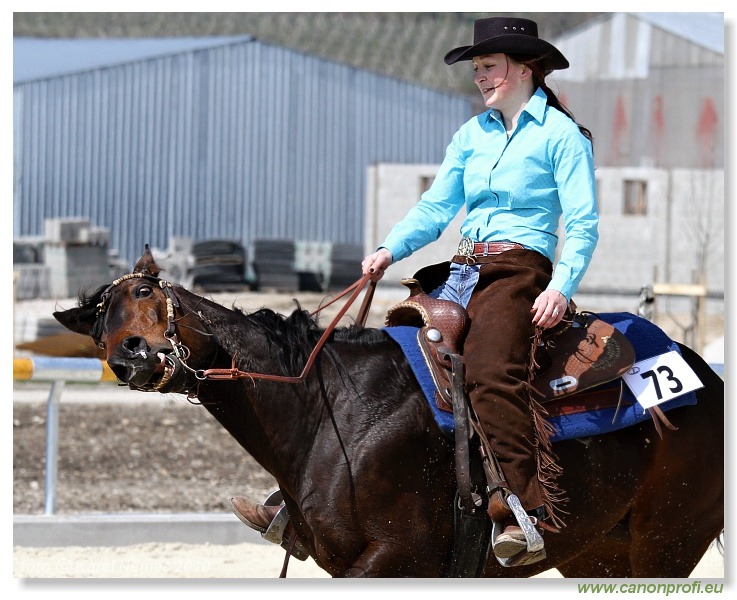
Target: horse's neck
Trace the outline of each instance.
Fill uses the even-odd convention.
[[[200,385],[199,398],[208,410],[244,448],[251,456],[280,481],[291,476],[291,470],[309,454],[310,440],[314,438],[316,429],[314,403],[319,400],[320,393],[314,389],[316,384],[300,384],[278,383],[245,377],[236,381],[209,381]],[[221,348],[213,368],[230,368],[234,363],[241,370],[249,373],[269,375],[299,375],[299,373],[284,373],[277,363],[273,344],[259,326],[247,317],[216,305],[208,307],[203,313]]]
[[[288,487],[301,470],[300,465],[306,461],[316,433],[314,418],[315,411],[311,409],[314,399],[312,394],[305,394],[303,386],[257,381],[239,380],[207,382],[201,385],[199,399],[205,407],[249,454],[283,486]],[[298,388],[303,390],[302,394],[298,393]]]

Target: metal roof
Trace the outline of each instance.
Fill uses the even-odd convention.
[[[657,12],[636,12],[630,14],[649,23],[653,26],[659,28],[686,39],[696,44],[715,52],[724,53],[724,13],[708,12],[681,12],[677,13]]]
[[[17,83],[53,77],[179,53],[222,46],[255,39],[251,36],[219,36],[199,38],[184,37],[164,38],[138,38],[132,39],[112,38],[88,39],[90,38],[58,39],[18,37],[13,38],[13,83]]]

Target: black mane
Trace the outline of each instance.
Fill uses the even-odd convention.
[[[266,307],[248,314],[236,307],[230,309],[214,303],[202,302],[198,306],[189,308],[201,313],[208,323],[219,343],[228,353],[237,357],[243,368],[252,368],[249,364],[248,353],[243,350],[247,347],[246,332],[255,330],[264,336],[269,346],[275,350],[279,364],[283,367],[285,375],[295,376],[300,374],[310,355],[325,330],[312,316],[298,304],[295,309],[288,317]],[[323,352],[334,361],[338,358],[329,343],[336,343],[353,345],[358,349],[369,349],[390,339],[385,332],[379,329],[366,328],[353,324],[347,326],[337,327],[331,334]],[[202,299],[192,293],[192,299]]]
[[[294,311],[288,317],[265,307],[247,315],[237,307],[227,308],[203,298],[183,288],[175,286],[176,294],[183,299],[182,308],[202,315],[215,334],[219,343],[229,354],[237,356],[244,367],[248,366],[247,346],[244,332],[256,328],[266,339],[268,344],[275,349],[280,363],[288,375],[298,375],[324,331],[317,321],[297,303]],[[357,349],[367,349],[386,342],[389,338],[386,333],[379,329],[366,328],[353,324],[338,327],[331,333],[328,342],[355,345]],[[78,305],[82,319],[94,323],[91,334],[95,341],[99,342],[103,332],[104,319],[98,318],[98,306],[108,285],[103,285],[94,292],[79,291]],[[333,360],[337,358],[328,345],[323,351]]]

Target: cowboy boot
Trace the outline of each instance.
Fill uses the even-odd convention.
[[[515,515],[504,498],[501,491],[497,491],[490,496],[487,512],[492,521],[499,524],[499,533],[493,542],[493,553],[499,559],[510,559],[527,551],[527,538]],[[538,531],[544,529],[542,522],[545,512],[542,507],[537,510],[527,511],[531,522],[538,527]],[[544,550],[533,553],[544,557]]]
[[[249,527],[259,532],[265,540],[278,544],[289,552],[291,539],[296,533],[289,519],[288,511],[282,500],[281,492],[277,491],[271,494],[264,504],[257,504],[244,497],[234,497],[230,499],[233,511],[240,521]],[[309,557],[308,551],[299,539],[294,539],[291,554],[296,558],[303,561]]]
[[[234,514],[246,525],[255,530],[263,534],[271,524],[281,508],[281,505],[268,506],[253,502],[244,497],[233,497],[230,500]]]
[[[501,532],[494,542],[493,549],[494,554],[499,558],[508,558],[516,555],[526,550],[527,544],[525,536],[523,532],[511,510],[503,498],[501,491],[497,491],[490,496],[487,512],[492,521],[501,524]]]
[[[493,549],[494,555],[499,558],[509,558],[527,550],[527,542],[523,530],[519,526],[515,517],[513,516],[501,522],[502,531],[494,542]]]

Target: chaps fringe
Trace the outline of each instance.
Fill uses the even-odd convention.
[[[552,448],[551,438],[555,433],[555,429],[546,418],[549,414],[540,401],[543,395],[532,386],[531,382],[534,377],[535,369],[538,365],[535,359],[536,352],[541,342],[542,329],[536,327],[536,332],[533,337],[528,365],[527,390],[531,415],[535,432],[535,447],[539,480],[546,514],[552,526],[558,529],[566,526],[558,513],[569,514],[559,506],[568,500],[564,491],[558,485],[556,480],[563,471]]]

